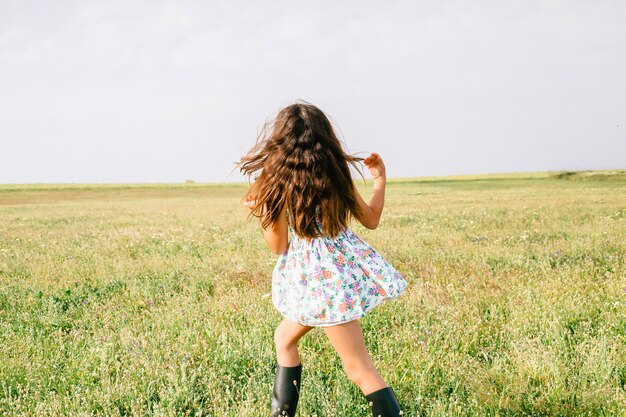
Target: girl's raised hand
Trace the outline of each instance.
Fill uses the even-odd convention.
[[[381,178],[386,179],[386,173],[385,166],[381,157],[378,153],[373,153],[363,160],[364,164],[368,167],[370,173],[374,179]]]
[[[252,196],[248,196],[244,199],[243,204],[243,206],[252,209],[256,206],[256,199]]]

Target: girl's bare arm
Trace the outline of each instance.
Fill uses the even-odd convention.
[[[267,229],[263,229],[263,233],[267,244],[270,250],[275,254],[282,254],[287,250],[289,245],[288,238],[288,229],[286,212],[283,211],[274,225]]]
[[[283,254],[287,249],[289,244],[288,239],[288,231],[286,211],[284,209],[276,223],[267,229],[262,228],[265,240],[270,250],[275,254]],[[248,208],[253,209],[256,203],[253,197],[249,196],[244,200],[243,205]]]
[[[376,153],[372,153],[369,157],[364,160],[365,165],[367,166],[374,180],[374,185],[372,195],[368,204],[366,203],[357,190],[356,195],[361,211],[361,217],[356,219],[365,227],[369,229],[375,229],[379,224],[384,205],[386,182],[386,172],[384,164],[381,157]]]
[[[357,191],[357,199],[362,212],[361,217],[356,219],[367,229],[376,229],[380,221],[384,205],[384,201],[386,182],[382,179],[376,179],[374,182],[373,192],[369,202],[367,204]]]

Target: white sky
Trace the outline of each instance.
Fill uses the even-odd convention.
[[[385,160],[389,177],[546,170],[626,168],[626,1],[309,1],[24,1],[0,0],[0,183],[47,182],[123,182],[240,181],[243,177],[232,171],[233,163],[254,143],[259,127],[280,108],[300,98],[316,104],[337,123],[350,152],[380,152]]]

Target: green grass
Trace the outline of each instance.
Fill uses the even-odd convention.
[[[265,248],[257,221],[246,220],[246,209],[239,206],[244,184],[64,185],[0,185],[0,416],[267,416],[274,371],[273,331],[280,319],[269,298],[271,273],[276,257]],[[410,283],[403,297],[379,307],[362,319],[366,342],[382,375],[394,388],[408,416],[625,416],[626,404],[626,172],[593,171],[403,179],[389,182],[385,213],[377,231],[353,228],[399,269]],[[345,377],[339,360],[320,328],[307,335],[300,344],[304,370],[299,416],[366,416],[369,412],[360,391]]]

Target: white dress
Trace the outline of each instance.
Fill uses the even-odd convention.
[[[272,274],[272,303],[287,320],[309,326],[329,326],[347,322],[363,317],[367,312],[384,301],[398,298],[408,284],[399,272],[374,249],[347,227],[336,237],[320,237],[307,240],[297,236],[289,223],[289,232],[292,238],[287,251],[279,257]],[[320,226],[320,220],[318,216],[316,221]]]

